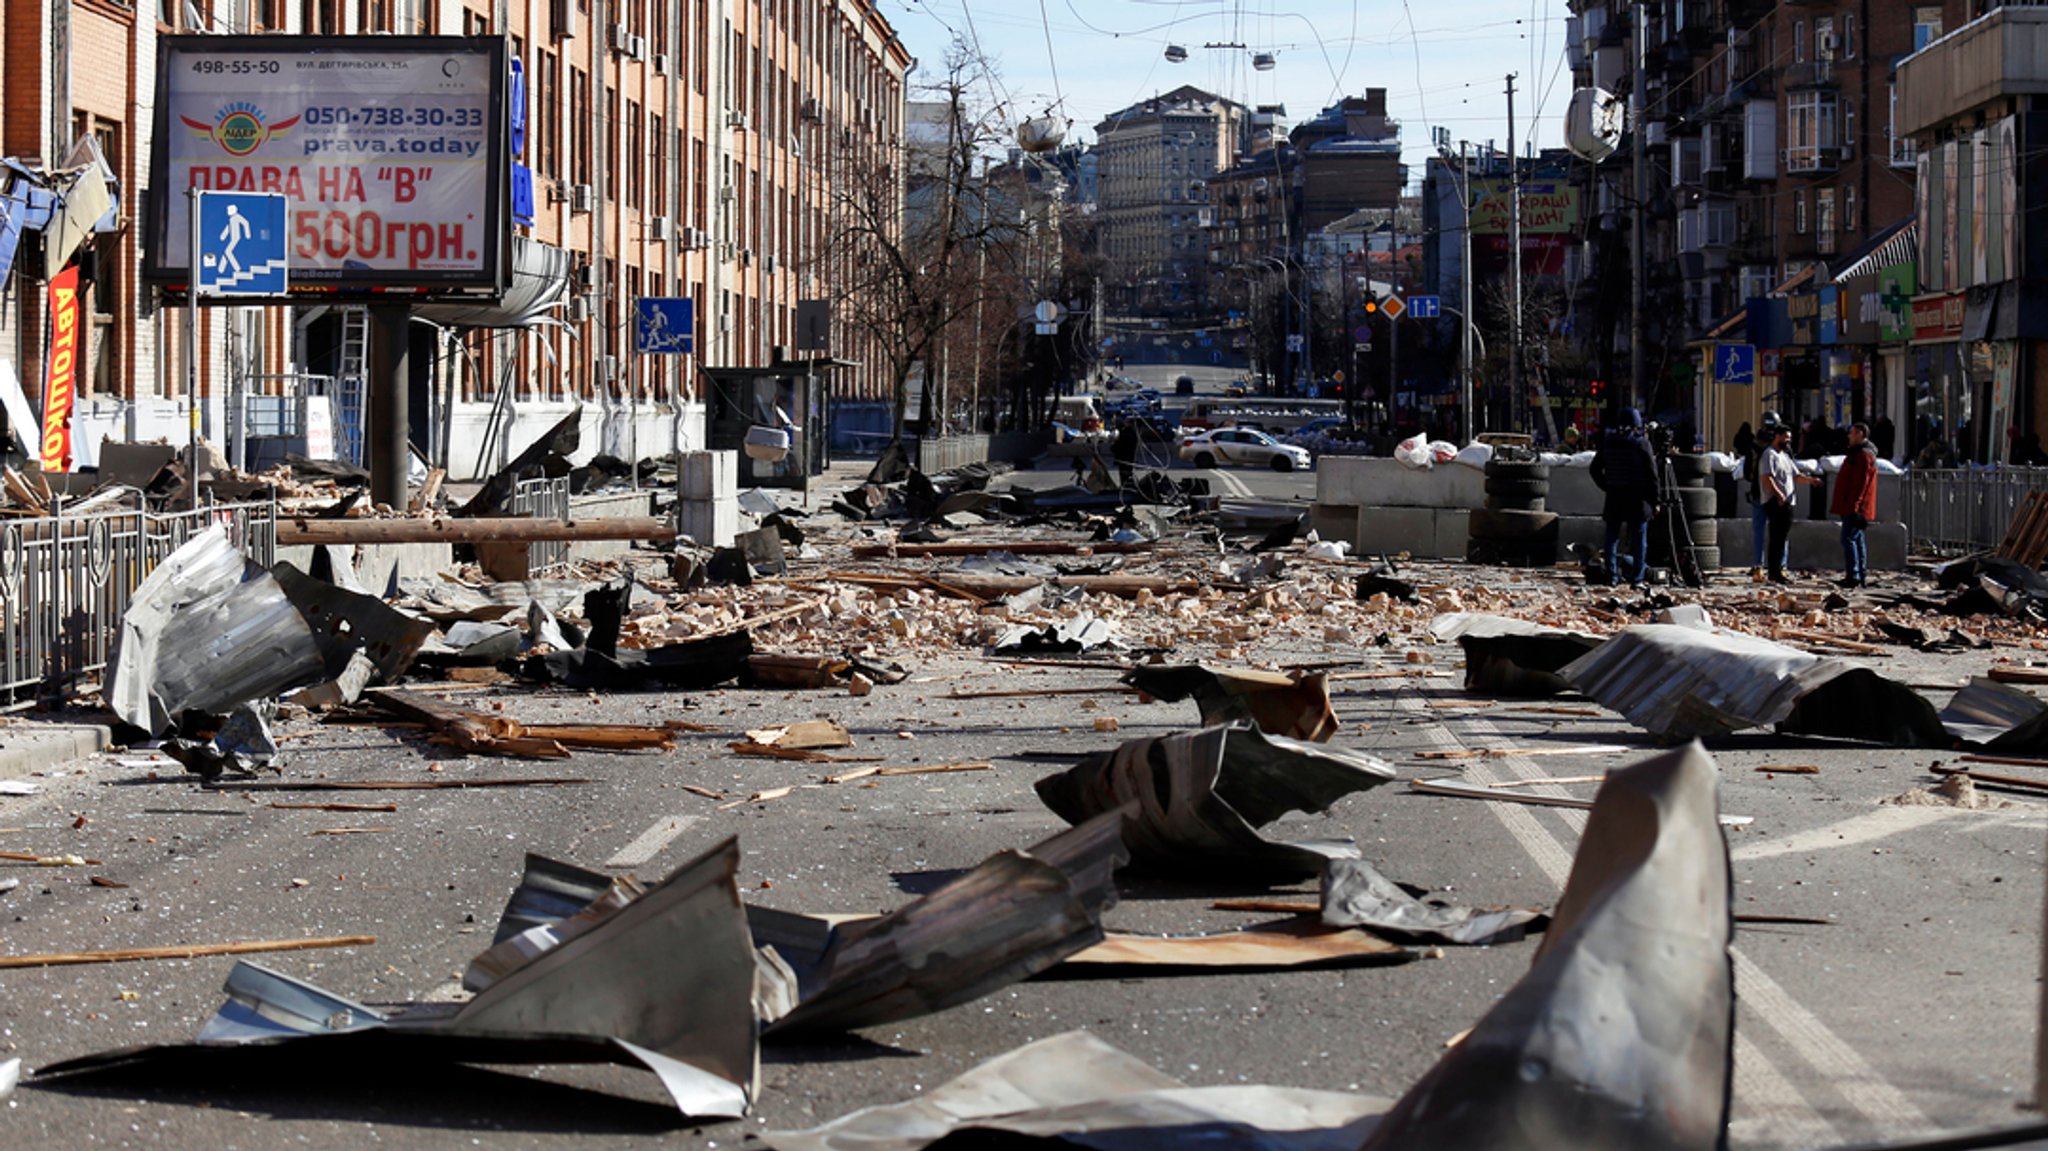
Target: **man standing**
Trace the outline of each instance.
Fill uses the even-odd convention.
[[[1817,484],[1820,480],[1798,474],[1790,448],[1792,429],[1781,424],[1772,431],[1769,447],[1761,454],[1759,476],[1768,529],[1765,558],[1770,582],[1781,584],[1791,583],[1784,570],[1789,546],[1789,535],[1792,523],[1795,494],[1798,486]]]
[[[1122,420],[1112,448],[1112,454],[1118,468],[1120,488],[1127,491],[1133,487],[1135,466],[1139,448],[1139,435],[1135,419],[1127,416]]]
[[[1624,528],[1628,531],[1632,559],[1626,578],[1630,584],[1643,584],[1647,579],[1648,522],[1655,516],[1658,497],[1656,464],[1647,439],[1642,430],[1640,413],[1634,408],[1623,410],[1615,426],[1607,430],[1591,464],[1591,478],[1605,494],[1603,512],[1606,527],[1604,556],[1610,584],[1622,576],[1618,551]]]
[[[1830,510],[1841,520],[1841,536],[1845,566],[1841,588],[1864,587],[1867,576],[1866,528],[1876,514],[1877,486],[1876,448],[1869,440],[1869,430],[1863,422],[1856,422],[1848,430],[1848,449],[1836,479]]]

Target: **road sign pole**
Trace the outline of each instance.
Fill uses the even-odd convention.
[[[200,354],[198,312],[200,261],[200,195],[196,187],[187,190],[188,207],[187,350],[186,378],[188,403],[188,471],[187,482],[193,509],[199,508],[199,483],[200,463],[199,450],[200,408],[198,363]]]
[[[630,475],[630,489],[637,492],[639,488],[637,437],[640,363],[642,355],[635,340],[623,341],[628,359],[627,365],[628,417],[628,443]]]

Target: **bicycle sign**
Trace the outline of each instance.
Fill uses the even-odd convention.
[[[671,298],[637,297],[634,329],[636,353],[686,355],[693,352],[694,333],[693,300],[687,297]]]

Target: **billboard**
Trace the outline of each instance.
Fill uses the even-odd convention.
[[[1560,180],[1524,179],[1522,183],[1522,231],[1524,236],[1576,234],[1580,229],[1579,190]],[[1472,229],[1475,235],[1506,235],[1511,231],[1513,191],[1510,179],[1502,178],[1476,178],[1470,181],[1474,204],[1472,211]]]
[[[495,37],[191,36],[160,37],[150,197],[146,209],[145,276],[177,293],[189,282],[192,190],[283,194],[289,201],[288,247],[291,297],[407,292],[430,296],[499,296],[508,267],[505,41]]]

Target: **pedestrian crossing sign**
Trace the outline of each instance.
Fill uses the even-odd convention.
[[[199,296],[245,296],[282,297],[288,294],[288,198],[281,194],[198,191],[195,198],[197,258],[193,267],[193,285]]]

